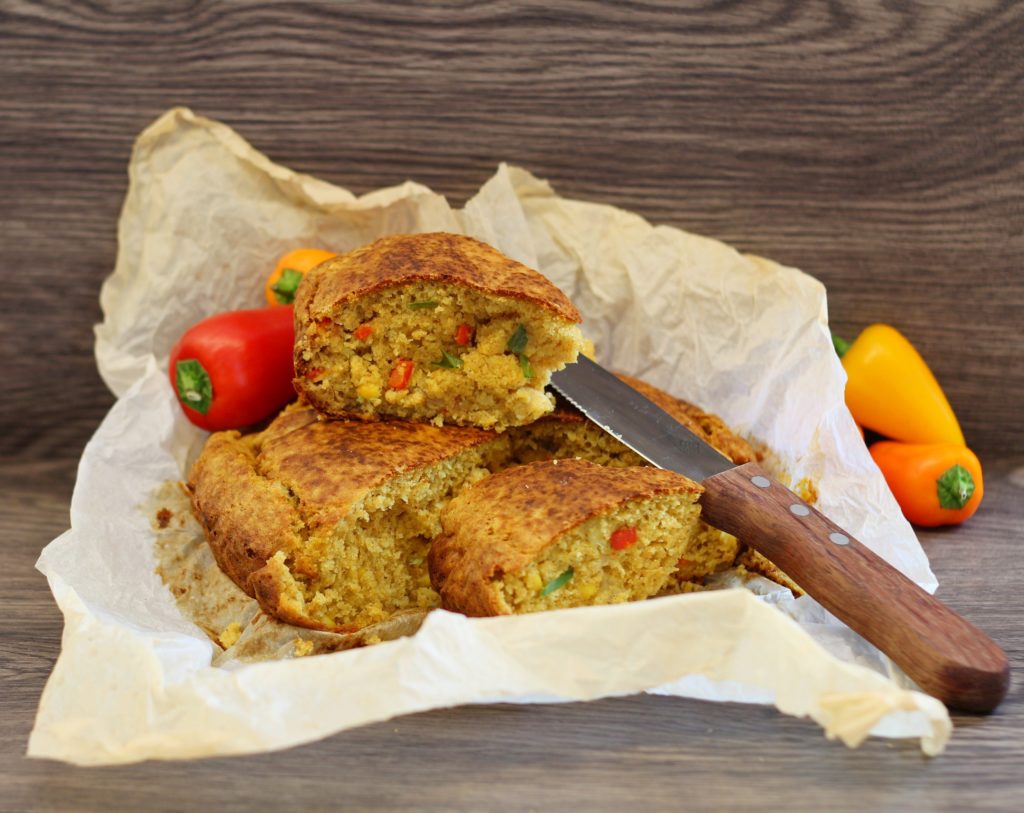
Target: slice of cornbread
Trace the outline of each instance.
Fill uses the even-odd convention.
[[[301,626],[345,633],[382,620],[401,610],[434,607],[439,599],[430,586],[426,558],[431,539],[440,531],[438,518],[442,506],[460,490],[508,463],[508,437],[473,428],[432,426],[401,421],[375,423],[319,420],[316,412],[306,405],[288,407],[262,432],[244,436],[235,431],[213,434],[191,471],[189,484],[193,505],[220,568],[274,618]]]
[[[549,459],[580,458],[606,466],[634,466],[649,465],[646,460],[587,419],[568,403],[560,402],[553,413],[530,425],[509,430],[514,460],[523,463]],[[640,392],[732,460],[736,465],[757,459],[756,453],[747,441],[733,432],[720,418],[641,380],[620,374],[621,379]],[[675,569],[661,589],[662,593],[686,592],[706,576],[732,566],[743,548],[737,538],[702,521],[688,553],[680,558]]]
[[[681,556],[688,554],[699,522],[698,498],[702,487],[678,474],[649,467],[605,467],[579,459],[540,462],[513,467],[480,481],[453,499],[441,513],[442,534],[434,540],[429,556],[430,576],[444,607],[473,616],[502,615],[584,605],[618,603],[651,597],[663,586]]]
[[[476,240],[455,234],[433,233],[387,237],[325,263],[304,276],[295,300],[296,338],[295,352],[296,388],[318,411],[328,416],[368,419],[384,416],[497,429],[528,423],[552,410],[553,400],[544,390],[552,372],[575,360],[583,345],[579,312],[563,294],[542,275]]]

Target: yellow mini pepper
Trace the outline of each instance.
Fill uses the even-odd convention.
[[[956,417],[940,386],[922,357],[900,332],[888,325],[876,324],[865,328],[854,342],[846,347],[842,340],[835,339],[848,377],[845,396],[847,405],[857,423],[892,439],[914,443],[943,443],[964,445],[964,437]]]

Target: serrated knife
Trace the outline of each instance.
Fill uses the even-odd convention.
[[[579,361],[552,375],[552,386],[596,424],[656,466],[683,474],[703,484],[702,515],[709,524],[734,535],[769,559],[829,611],[887,655],[926,692],[954,709],[989,713],[1002,701],[1009,684],[1009,665],[1004,651],[978,628],[945,606],[783,485],[771,478],[757,463],[734,464],[637,391],[598,364],[580,356]]]

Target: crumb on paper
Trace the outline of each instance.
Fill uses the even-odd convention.
[[[314,650],[314,645],[313,641],[300,638],[296,638],[294,644],[294,653],[295,657],[304,657],[312,654]]]
[[[761,576],[789,589],[795,597],[800,597],[806,592],[801,588],[780,569],[756,550],[749,548],[737,558],[735,571],[737,575],[745,581]]]
[[[173,512],[169,509],[165,507],[161,507],[156,513],[155,519],[158,528],[165,529],[169,527],[171,520],[174,516]]]
[[[239,622],[232,622],[218,635],[218,642],[223,649],[227,650],[237,642],[243,633],[242,626]]]
[[[811,505],[815,504],[818,499],[818,492],[816,484],[809,478],[806,477],[799,480],[795,485],[793,489],[796,494],[807,503]]]

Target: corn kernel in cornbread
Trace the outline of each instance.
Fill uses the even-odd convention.
[[[700,486],[678,474],[649,467],[605,467],[581,460],[560,460],[516,466],[485,479],[462,492],[441,513],[443,532],[434,542],[429,557],[431,578],[445,608],[476,616],[498,615],[594,604],[610,604],[647,598],[656,594],[670,576],[680,557],[687,555],[698,528]]]
[[[473,428],[432,426],[399,421],[376,423],[321,420],[309,406],[290,406],[262,432],[245,436],[228,431],[212,435],[189,476],[193,505],[221,569],[271,615],[283,621],[305,627],[335,631],[353,631],[407,609],[426,609],[436,606],[439,599],[430,584],[426,558],[431,539],[440,531],[439,514],[444,504],[464,488],[508,463],[508,437]]]
[[[296,296],[295,386],[318,411],[329,416],[368,419],[384,416],[497,429],[525,424],[551,411],[554,400],[544,390],[552,372],[575,360],[585,343],[578,327],[579,314],[566,297],[542,275],[508,258],[486,244],[460,235],[438,233],[389,237],[325,263],[305,275]]]

